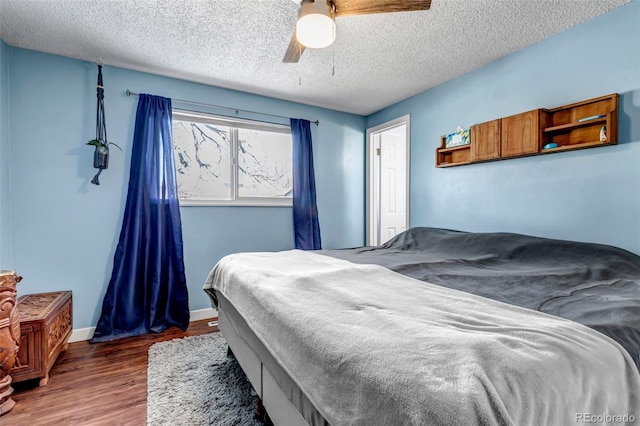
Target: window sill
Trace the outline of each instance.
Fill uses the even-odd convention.
[[[257,199],[235,200],[179,200],[180,207],[292,207],[292,198],[281,200],[263,200]]]

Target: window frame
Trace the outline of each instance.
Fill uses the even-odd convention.
[[[242,197],[238,195],[239,190],[238,183],[239,179],[238,152],[239,145],[238,138],[238,129],[244,129],[266,131],[291,135],[291,125],[280,124],[225,116],[208,113],[172,108],[172,120],[186,121],[230,127],[231,151],[230,182],[232,199],[213,200],[209,199],[186,199],[178,197],[180,206],[233,206],[262,207],[291,207],[293,203],[293,197]],[[294,142],[291,137],[291,145]],[[176,178],[180,179],[176,172]]]

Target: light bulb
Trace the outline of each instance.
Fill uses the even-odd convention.
[[[331,45],[335,39],[335,23],[331,15],[331,9],[328,3],[319,0],[312,3],[306,3],[302,5],[299,14],[299,18],[296,27],[296,37],[299,42],[306,47],[311,48],[323,48]]]

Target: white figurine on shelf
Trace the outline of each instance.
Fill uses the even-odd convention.
[[[607,140],[606,131],[606,127],[604,126],[602,126],[600,130],[600,141],[602,142],[606,142]]]

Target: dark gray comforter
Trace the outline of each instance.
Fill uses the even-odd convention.
[[[640,369],[640,257],[622,249],[604,245],[548,239],[509,233],[471,233],[433,228],[412,228],[379,247],[366,247],[338,250],[324,250],[319,253],[356,263],[381,265],[401,274],[431,283],[569,319],[590,327],[608,336],[623,346]]]

